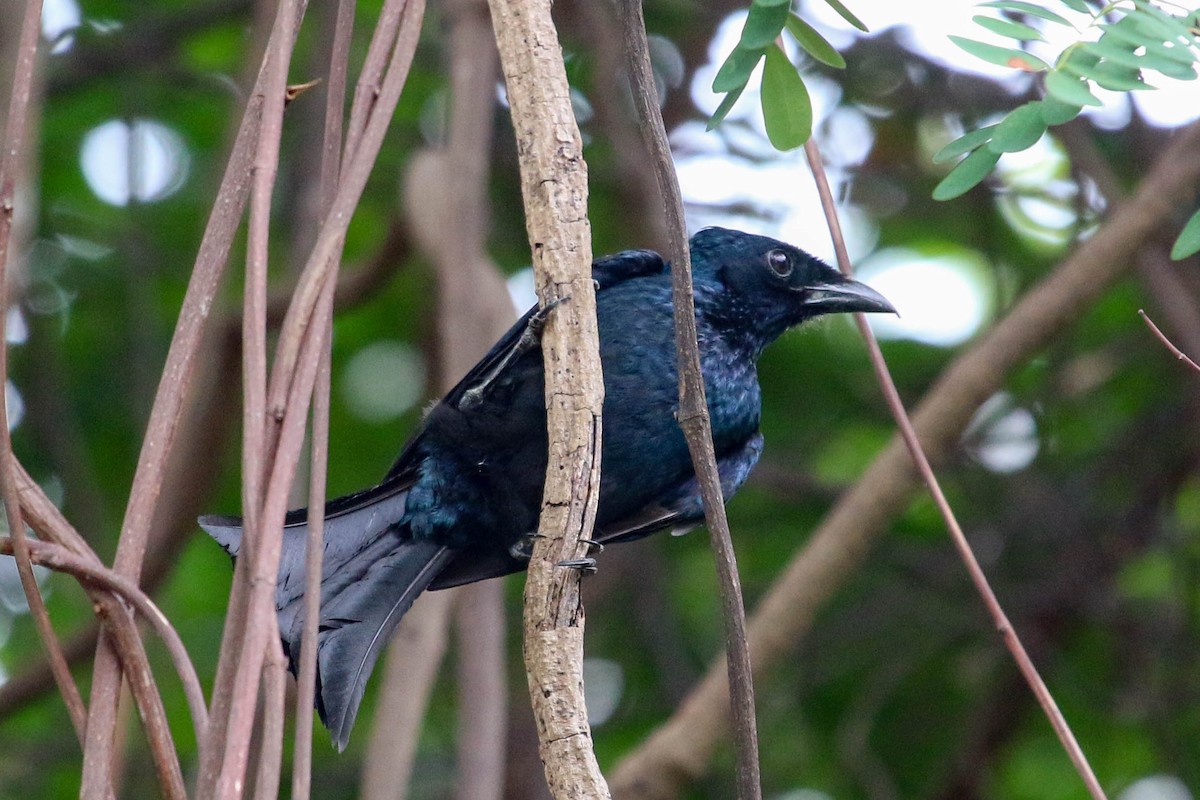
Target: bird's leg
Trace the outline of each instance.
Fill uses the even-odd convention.
[[[585,574],[595,574],[598,570],[598,565],[596,559],[591,557],[563,560],[557,562],[557,566],[566,568],[575,569]]]
[[[464,392],[458,403],[459,410],[466,411],[474,408],[481,404],[485,396],[500,374],[516,359],[540,343],[541,336],[550,313],[561,303],[570,297],[565,296],[553,300],[538,308],[530,317],[518,340],[508,352],[483,377],[479,383]]]

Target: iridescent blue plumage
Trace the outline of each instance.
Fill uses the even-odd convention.
[[[421,591],[458,585],[525,569],[523,546],[536,527],[547,460],[542,355],[531,332],[543,316],[533,309],[524,316],[431,412],[379,486],[328,504],[318,658],[318,709],[340,748],[345,747],[369,673],[397,622]],[[628,251],[596,261],[597,315],[605,389],[600,496],[594,540],[604,543],[626,541],[661,530],[684,531],[703,521],[703,508],[685,440],[675,418],[678,393],[670,273],[661,257],[649,251]],[[792,246],[764,237],[712,227],[696,234],[690,241],[699,346],[719,470],[727,499],[742,485],[761,454],[760,395],[756,366],[761,351],[788,328],[816,315],[846,311],[892,311],[884,298]],[[289,513],[277,595],[281,636],[294,664],[299,651],[303,584],[304,511]],[[240,521],[208,516],[201,524],[234,556],[240,545]]]

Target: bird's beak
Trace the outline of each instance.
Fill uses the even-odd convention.
[[[842,281],[831,282],[808,286],[804,306],[807,311],[814,315],[834,313],[863,312],[868,313],[897,313],[893,305],[883,296],[866,284],[850,279]]]

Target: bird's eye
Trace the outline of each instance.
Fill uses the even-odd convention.
[[[767,253],[767,263],[772,272],[777,276],[781,278],[785,278],[789,277],[793,270],[793,265],[791,257],[784,250],[778,249],[773,249]]]

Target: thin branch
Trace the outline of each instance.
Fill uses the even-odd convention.
[[[151,626],[160,637],[180,679],[192,718],[197,741],[202,741],[207,720],[207,709],[198,675],[181,639],[165,615],[142,590],[126,578],[95,561],[84,558],[55,543],[35,540],[28,542],[33,562],[53,570],[73,575],[88,589],[95,587],[118,594],[134,608]],[[12,555],[16,548],[15,537],[0,537],[0,554]]]
[[[1017,302],[1011,311],[942,373],[912,414],[913,425],[932,463],[937,464],[957,449],[962,432],[981,403],[1002,387],[1007,376],[1088,310],[1134,264],[1134,255],[1194,193],[1200,182],[1200,122],[1181,129],[1156,161],[1130,202],[1115,206],[1104,224],[1055,270]],[[783,658],[810,627],[817,609],[830,596],[864,556],[887,522],[906,508],[919,484],[905,446],[897,435],[875,459],[859,481],[839,499],[803,549],[786,568],[747,621],[753,666],[759,674]],[[676,713],[616,767],[612,784],[618,796],[650,799],[675,797],[683,785],[704,775],[715,747],[726,732],[728,687],[723,664],[717,662]]]
[[[260,91],[255,91],[248,102],[197,256],[163,371],[135,473],[117,551],[115,569],[135,580],[139,577],[162,482],[189,392],[206,325],[215,303],[215,297],[249,193],[250,171],[263,105]],[[96,776],[108,773],[120,678],[116,655],[103,635],[97,650],[89,714],[88,741],[84,761],[84,786],[90,785]],[[260,90],[266,73],[261,69],[255,87]]]
[[[745,610],[717,466],[698,348],[690,259],[681,194],[659,105],[649,54],[641,0],[622,0],[619,6],[634,98],[647,148],[654,155],[653,162],[665,208],[666,224],[669,237],[680,400],[678,419],[687,440],[695,472],[699,481],[721,591],[736,759],[736,783],[738,800],[757,800],[762,794],[752,672],[745,625]]]
[[[317,644],[323,555],[324,515],[328,448],[331,374],[332,310],[331,301],[319,304],[318,324],[326,334],[326,345],[322,350],[312,404],[312,427],[310,455],[308,512],[308,535],[306,555],[306,585],[304,597],[304,626],[301,636],[295,718],[295,737],[292,772],[292,797],[296,800],[308,800],[311,789],[311,768]],[[351,0],[339,0],[332,23],[321,168],[320,216],[326,215],[335,197],[342,140],[343,119],[349,55],[355,5]]]
[[[864,315],[855,313],[856,323],[866,343],[871,361],[886,401],[923,483],[929,491],[976,588],[1012,656],[1092,797],[1103,800],[1106,796],[1073,733],[1025,649],[990,585],[943,492],[904,407],[877,340]],[[836,207],[815,139],[810,138],[805,145],[805,152],[817,186],[822,205],[834,244],[839,266],[843,273],[851,275],[852,266],[842,233]]]
[[[587,209],[587,178],[580,134],[571,107],[566,74],[548,0],[489,0],[517,145],[527,229],[538,292],[544,304],[570,297],[556,308],[543,335],[543,347],[549,454],[541,514],[525,587],[525,660],[547,782],[554,797],[608,798],[608,788],[596,762],[582,692],[583,624],[578,572],[557,566],[560,561],[582,556],[580,539],[590,536],[599,499],[602,387],[594,288],[591,278],[591,241]]]
[[[25,139],[40,32],[41,0],[27,0],[23,19],[4,134],[4,151],[0,161],[0,321],[8,319],[10,278],[8,271],[12,240],[16,182],[26,148]],[[31,565],[29,546],[17,493],[6,398],[0,396],[0,495],[3,499],[18,573],[36,629],[46,651],[52,673],[81,744],[85,739],[86,709],[81,695],[73,679],[54,630]],[[7,342],[0,342],[0,393],[7,390]]]
[[[1170,340],[1149,317],[1144,310],[1139,309],[1138,314],[1153,333],[1159,340],[1177,359],[1182,361],[1194,371],[1200,372],[1200,366],[1188,356],[1176,347]]]
[[[262,727],[254,789],[255,800],[274,800],[279,797],[282,764],[288,665],[279,637],[277,621],[272,615],[265,656],[262,667]]]
[[[425,7],[425,0],[408,0],[403,3],[400,25],[382,83],[371,94],[376,95],[360,137],[355,141],[355,120],[352,112],[337,194],[315,242],[300,278],[282,327],[271,378],[268,411],[278,415],[283,399],[289,395],[290,382],[294,375],[304,330],[312,318],[317,298],[328,275],[338,264],[344,237],[352,215],[364,188],[404,87],[418,40]],[[399,0],[387,0],[383,13],[389,13]]]
[[[225,680],[214,686],[214,696],[229,694],[229,705],[214,709],[209,746],[209,763],[221,753],[215,783],[203,782],[196,793],[202,798],[240,798],[246,775],[256,703],[274,617],[274,589],[282,532],[265,516],[269,479],[274,466],[280,418],[269,412],[267,405],[267,350],[266,313],[268,253],[271,203],[277,171],[288,73],[295,33],[303,16],[296,0],[283,0],[278,5],[270,39],[264,55],[264,78],[256,88],[263,93],[263,109],[252,171],[242,325],[243,411],[242,479],[243,543],[233,579],[240,587],[231,593],[230,619],[241,621],[223,643],[220,662],[237,664],[232,668],[218,671]]]

